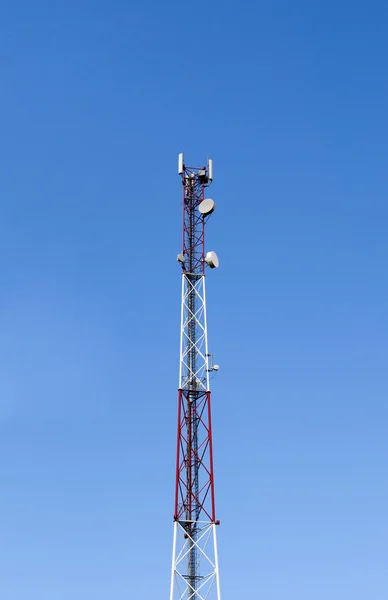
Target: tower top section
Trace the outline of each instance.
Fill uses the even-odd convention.
[[[210,198],[205,198],[205,190],[213,181],[213,161],[209,158],[206,166],[198,167],[190,167],[185,164],[183,153],[180,153],[178,159],[178,173],[181,177],[183,190],[183,197],[182,201],[183,213],[182,251],[176,258],[181,264],[183,272],[194,279],[204,275],[206,266],[215,269],[218,265],[218,259],[214,252],[205,252],[205,224],[215,208],[215,202]]]
[[[178,174],[184,177],[185,173],[197,175],[201,180],[204,185],[209,185],[213,180],[213,163],[212,159],[208,158],[207,165],[200,168],[195,168],[186,166],[184,162],[184,156],[183,152],[178,155]]]

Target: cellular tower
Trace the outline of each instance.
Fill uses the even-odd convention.
[[[216,532],[219,522],[216,518],[215,503],[211,409],[210,375],[218,370],[208,349],[206,308],[205,270],[219,267],[216,252],[205,250],[205,226],[215,207],[215,202],[204,194],[213,179],[213,162],[209,159],[206,166],[199,168],[185,166],[183,152],[178,159],[178,172],[182,180],[182,250],[177,258],[182,268],[182,283],[179,384],[178,389],[178,419],[173,546],[170,594],[170,600],[221,600]]]

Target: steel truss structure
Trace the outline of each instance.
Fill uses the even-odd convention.
[[[205,266],[205,225],[209,215],[198,210],[205,197],[205,189],[211,183],[210,167],[192,168],[184,166],[182,158],[181,172],[183,192],[183,228],[182,251],[178,258],[182,266],[182,290],[178,403],[178,419],[173,547],[170,595],[170,600],[221,600],[216,531],[219,523],[216,519],[215,504],[211,413],[210,373],[214,369],[208,350],[206,307]]]

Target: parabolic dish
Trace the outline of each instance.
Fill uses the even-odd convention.
[[[215,252],[214,251],[210,251],[206,253],[205,261],[210,268],[217,268],[219,265],[219,261],[217,256]]]
[[[198,209],[201,214],[205,216],[209,215],[214,211],[215,207],[215,203],[212,199],[208,198],[208,199],[203,200],[199,205]]]

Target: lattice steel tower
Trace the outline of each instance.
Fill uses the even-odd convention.
[[[180,364],[178,398],[178,423],[173,547],[170,600],[221,600],[216,533],[217,524],[215,505],[211,413],[210,374],[219,369],[208,350],[206,310],[205,269],[208,265],[212,269],[218,267],[218,259],[214,251],[205,253],[205,225],[215,206],[214,200],[205,197],[205,190],[213,180],[213,164],[209,159],[206,167],[198,168],[187,167],[184,163],[183,154],[179,154],[178,171],[182,179],[183,197],[183,218],[182,253],[177,256],[182,268],[182,293],[180,347]]]

